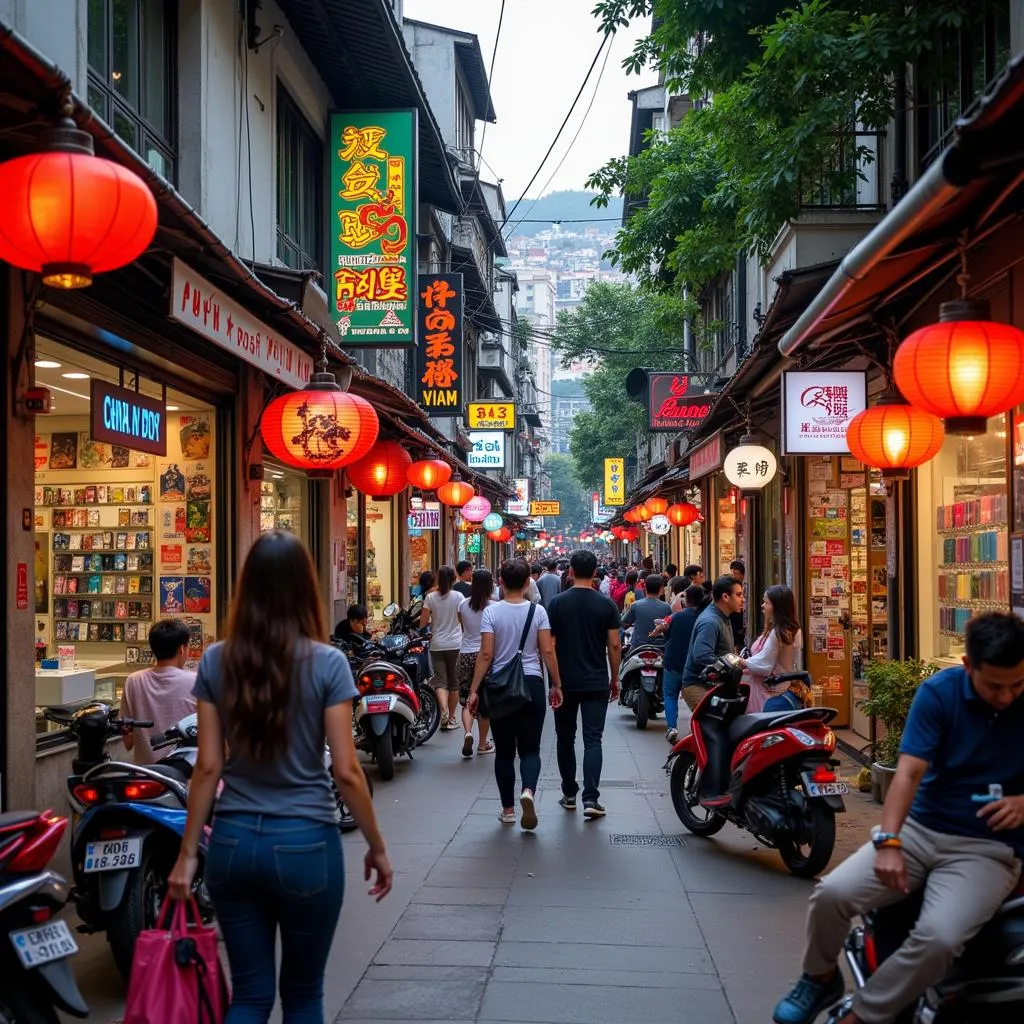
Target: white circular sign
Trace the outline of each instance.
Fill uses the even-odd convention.
[[[773,480],[777,472],[777,461],[773,451],[761,445],[744,444],[730,451],[725,457],[723,468],[726,477],[730,483],[744,491],[751,492],[759,491]]]
[[[650,521],[650,531],[657,536],[667,535],[671,528],[670,520],[664,515],[659,514],[652,517]]]

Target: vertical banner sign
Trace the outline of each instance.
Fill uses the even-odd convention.
[[[604,503],[608,506],[622,506],[625,502],[625,483],[624,458],[618,457],[604,459],[605,470]]]
[[[416,272],[415,227],[418,198],[417,165],[418,113],[414,110],[335,112],[329,116],[330,174],[329,189],[331,290],[343,346],[406,347],[415,343],[414,310],[417,291]]]
[[[418,307],[417,380],[417,402],[429,416],[450,416],[459,414],[461,407],[463,360],[463,274],[442,274],[423,277]]]

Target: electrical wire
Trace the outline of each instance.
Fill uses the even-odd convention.
[[[506,0],[501,0],[498,23],[491,58],[487,81],[488,95],[489,97],[493,81],[494,68],[502,29]],[[482,152],[486,135],[488,122],[485,118],[481,132],[479,148],[477,154],[481,163],[483,162]],[[480,167],[478,163],[477,172],[477,179],[479,182]]]

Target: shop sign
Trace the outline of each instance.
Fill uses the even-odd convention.
[[[439,274],[424,278],[418,306],[417,385],[417,402],[428,416],[454,416],[461,407],[463,364],[463,274]]]
[[[863,371],[800,371],[783,373],[782,400],[784,454],[807,454],[824,455],[849,453],[845,430],[852,419],[867,408],[867,374]]]
[[[468,435],[472,446],[467,457],[467,465],[472,468],[491,469],[505,469],[505,434],[501,431],[470,431]]]
[[[671,524],[667,516],[659,514],[652,517],[650,521],[650,532],[657,536],[663,536],[668,534],[671,528]]]
[[[469,427],[475,429],[514,431],[516,423],[516,407],[514,403],[502,402],[477,402],[467,404],[467,418]]]
[[[705,375],[694,376],[672,373],[650,373],[648,377],[649,385],[649,429],[653,432],[693,431],[701,426],[711,412],[715,395],[706,393],[709,380]]]
[[[605,474],[604,485],[604,503],[608,506],[622,506],[625,502],[625,480],[624,459],[620,457],[604,459]]]
[[[525,523],[526,528],[532,530],[540,530],[544,529],[544,521],[543,517],[534,517],[532,518],[528,518]]]
[[[417,291],[415,237],[415,221],[418,204],[417,159],[418,122],[416,109],[381,111],[335,112],[329,115],[330,180],[329,184],[330,264],[333,307],[338,314],[337,327],[345,346],[410,346],[416,342],[414,315]]]
[[[516,493],[516,499],[507,502],[506,510],[509,514],[519,516],[528,516],[530,501],[530,480],[526,478],[515,478],[512,483]]]
[[[551,516],[556,517],[560,515],[560,501],[556,500],[534,500],[530,502],[530,511],[529,513],[531,517],[540,517]]]
[[[90,395],[90,435],[92,440],[109,443],[160,456],[167,455],[166,416],[165,403],[133,390],[122,388],[94,378],[91,382]]]
[[[440,502],[426,502],[422,508],[411,509],[408,516],[408,527],[412,530],[440,530],[441,518]]]
[[[723,462],[722,439],[722,434],[720,430],[708,440],[698,447],[694,449],[689,458],[689,480],[692,481],[708,474],[720,468]]]
[[[313,358],[253,316],[204,278],[175,257],[173,261],[170,316],[240,359],[296,389],[302,389],[308,384],[313,370]]]
[[[479,554],[481,550],[481,535],[478,533],[474,533],[467,536],[467,553]]]
[[[18,610],[27,610],[28,606],[28,567],[27,563],[17,562],[16,579],[16,606]]]
[[[592,493],[592,521],[596,524],[604,523],[610,520],[615,514],[615,510],[601,504],[600,497],[600,493],[596,491]]]

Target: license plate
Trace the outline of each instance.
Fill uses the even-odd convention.
[[[366,699],[366,713],[373,714],[386,713],[390,711],[391,701],[390,697],[370,697]]]
[[[65,958],[78,952],[78,947],[70,932],[67,924],[63,921],[57,920],[40,926],[9,933],[9,937],[24,967],[29,968]]]
[[[642,671],[640,675],[644,678],[656,678],[657,674],[657,671],[652,670],[650,671]]]
[[[849,793],[849,787],[847,783],[840,781],[825,783],[819,783],[812,781],[809,773],[803,773],[802,777],[805,793],[810,797],[837,796]]]
[[[137,868],[141,859],[141,838],[127,838],[115,840],[87,843],[83,871],[87,873]]]

